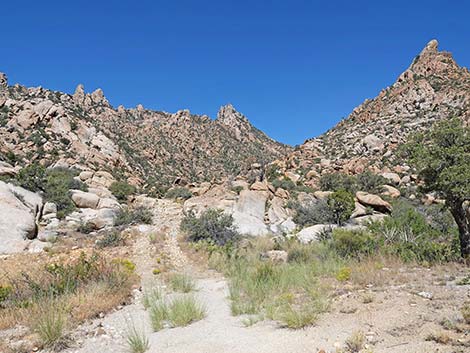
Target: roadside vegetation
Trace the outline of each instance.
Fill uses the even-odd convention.
[[[132,287],[137,281],[137,277],[134,273],[135,266],[127,259],[114,259],[93,253],[88,255],[82,252],[78,257],[49,261],[31,268],[26,272],[20,270],[16,272],[12,271],[0,278],[0,330],[20,325],[28,326],[36,336],[37,343],[42,347],[54,349],[60,349],[66,347],[68,342],[67,335],[74,327],[85,320],[96,316],[126,302],[130,297]]]

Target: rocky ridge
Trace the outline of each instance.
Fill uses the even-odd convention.
[[[104,170],[113,173],[117,179],[126,178],[132,183],[142,187],[155,188],[169,187],[176,178],[183,178],[188,182],[197,182],[221,179],[248,172],[253,163],[264,164],[289,152],[289,147],[276,142],[251,125],[248,120],[231,105],[222,106],[215,121],[205,116],[191,114],[188,110],[182,110],[173,114],[145,109],[140,105],[133,109],[126,109],[120,105],[116,110],[109,103],[101,89],[86,94],[83,85],[78,85],[73,95],[48,90],[41,87],[29,88],[20,85],[8,86],[6,74],[0,74],[0,159],[18,167],[36,161],[46,165],[64,166],[93,171]]]
[[[438,41],[432,40],[425,47],[408,68],[401,74],[393,85],[382,90],[376,98],[367,100],[359,106],[345,119],[321,136],[307,140],[285,159],[275,162],[284,170],[299,174],[308,185],[316,186],[319,175],[334,172],[341,172],[349,174],[358,174],[369,168],[376,173],[397,173],[402,177],[411,175],[410,169],[396,153],[396,148],[405,142],[411,133],[427,130],[434,122],[451,117],[459,117],[466,121],[470,121],[470,73],[468,69],[458,65],[449,52],[438,51]]]

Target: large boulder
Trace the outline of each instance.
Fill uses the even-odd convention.
[[[400,176],[396,173],[390,172],[387,172],[382,174],[382,176],[390,182],[396,185],[398,185],[399,184],[401,180]]]
[[[396,188],[392,186],[388,185],[383,185],[384,192],[383,190],[382,195],[388,196],[393,198],[397,198],[401,196],[401,192]]]
[[[42,204],[42,200],[40,196],[22,188],[5,183],[0,181],[0,254],[5,253],[12,253],[21,251],[26,247],[28,243],[25,239],[34,239],[37,235],[38,230],[37,221],[41,212]]]
[[[266,203],[268,198],[268,193],[263,191],[242,190],[240,193],[240,197],[235,205],[233,214],[234,224],[240,233],[246,235],[260,236],[269,234],[269,231],[264,221]]]
[[[384,200],[379,196],[367,193],[367,192],[358,191],[356,194],[356,198],[357,198],[359,202],[365,206],[369,206],[378,211],[383,213],[387,213],[391,212],[392,208],[392,207],[388,202]]]
[[[94,209],[97,207],[100,200],[99,196],[93,193],[85,192],[78,190],[72,190],[72,200],[78,208],[90,208]]]
[[[17,170],[14,167],[7,163],[2,161],[0,161],[0,176],[14,176],[17,174]]]
[[[322,232],[328,231],[336,227],[336,225],[326,224],[317,224],[319,225],[315,225],[302,229],[297,235],[298,240],[303,243],[308,243],[312,241],[317,241],[319,237]]]

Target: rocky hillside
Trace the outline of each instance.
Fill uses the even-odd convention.
[[[220,109],[216,121],[206,116],[193,115],[185,109],[174,114],[149,110],[139,105],[134,109],[126,109],[120,106],[116,109],[111,106],[100,89],[90,94],[85,93],[83,86],[79,85],[73,95],[48,90],[41,87],[29,88],[20,85],[8,86],[6,74],[0,74],[0,159],[19,167],[36,160],[46,165],[72,166],[82,170],[107,170],[117,178],[125,177],[136,185],[159,188],[170,185],[175,179],[182,178],[189,182],[195,182],[215,180],[247,172],[253,164],[264,164],[289,152],[289,147],[276,142],[251,125],[249,121],[230,104]]]
[[[399,145],[406,141],[410,133],[427,130],[435,121],[452,117],[459,117],[468,121],[470,117],[470,72],[456,63],[450,53],[438,51],[438,42],[432,39],[414,60],[408,69],[402,73],[393,85],[381,91],[377,97],[371,100],[367,100],[353,111],[347,118],[321,136],[308,140],[285,160],[277,163],[286,169],[305,177],[306,183],[315,186],[319,174],[337,171],[358,175],[368,167],[376,172],[391,172],[404,173],[409,169],[394,152]]]

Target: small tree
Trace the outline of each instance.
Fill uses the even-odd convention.
[[[349,192],[341,189],[328,196],[327,203],[330,210],[332,214],[334,220],[337,225],[341,225],[349,219],[355,207],[355,203],[353,195]]]
[[[136,190],[135,186],[131,185],[124,181],[116,181],[111,184],[110,189],[112,193],[118,200],[122,202],[127,200],[128,196],[133,194],[137,191]]]
[[[439,197],[444,199],[457,224],[459,231],[460,249],[462,257],[470,256],[470,130],[469,126],[464,126],[460,119],[454,118],[437,123],[428,133],[415,135],[406,146],[405,150],[412,164],[418,169],[420,179],[425,183],[420,187],[424,192],[435,191]]]
[[[203,241],[210,241],[218,245],[224,245],[235,241],[238,239],[239,235],[233,223],[233,217],[219,209],[207,209],[198,217],[195,216],[193,212],[189,212],[183,219],[180,226],[183,231],[187,233],[189,240],[194,242]]]

